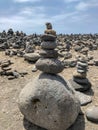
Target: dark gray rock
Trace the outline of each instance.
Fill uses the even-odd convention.
[[[90,81],[86,78],[83,78],[73,77],[73,80],[78,83],[81,84],[88,84],[89,82]]]
[[[55,49],[57,45],[57,44],[58,43],[49,41],[45,42],[45,41],[41,43],[41,48],[44,49],[50,49],[48,50],[52,49]]]
[[[49,58],[40,58],[36,63],[36,68],[41,71],[48,73],[57,74],[55,73],[60,73],[64,68],[63,64],[57,59]]]
[[[58,56],[58,54],[56,50],[41,50],[39,54],[43,57],[46,58],[57,58]]]
[[[98,106],[91,106],[93,107],[89,107],[86,112],[87,119],[93,122],[97,122],[98,124]]]
[[[56,36],[49,34],[45,34],[41,36],[42,41],[55,41],[56,40]]]
[[[75,121],[79,113],[80,109],[80,104],[76,97],[75,96],[74,92],[69,87],[66,81],[61,77],[57,75],[53,75],[44,73],[34,79],[28,84],[23,89],[20,94],[19,98],[18,103],[20,110],[26,119],[35,124],[43,128],[45,128],[51,130],[65,130],[72,125]]]
[[[69,80],[69,81],[72,86],[75,90],[83,92],[89,90],[91,87],[91,83],[89,81],[88,84],[80,84],[76,82],[72,79]]]

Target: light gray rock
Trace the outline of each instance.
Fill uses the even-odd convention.
[[[87,63],[79,62],[77,64],[83,67],[87,67],[89,65]]]
[[[40,55],[37,53],[27,53],[24,55],[24,59],[28,61],[35,62],[40,58]]]
[[[94,122],[98,122],[98,106],[91,106],[93,107],[89,107],[86,112],[87,119]]]
[[[57,47],[57,43],[56,42],[46,41],[45,43],[45,41],[41,43],[41,48],[44,49],[55,49]]]
[[[76,96],[79,100],[81,104],[81,106],[87,105],[87,104],[92,102],[92,97],[77,91],[75,93]]]
[[[20,110],[27,120],[28,120],[34,124],[35,124],[43,128],[50,130],[65,130],[72,125],[75,121],[79,113],[80,109],[80,104],[76,97],[75,96],[74,91],[72,91],[65,80],[61,77],[57,75],[53,75],[44,73],[37,77],[28,84],[25,87],[21,92],[19,98],[18,103]]]
[[[40,70],[41,71],[48,73],[57,74],[55,73],[60,73],[64,68],[63,64],[57,59],[51,58],[40,58],[36,63],[36,68]]]

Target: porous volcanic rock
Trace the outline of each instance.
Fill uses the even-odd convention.
[[[19,98],[18,103],[20,110],[26,119],[35,124],[43,128],[50,130],[65,130],[72,125],[75,121],[79,113],[80,109],[80,104],[76,97],[75,96],[74,91],[73,91],[69,88],[67,83],[61,76],[42,73],[31,82],[26,85],[21,92]]]
[[[61,72],[64,68],[63,64],[57,59],[51,58],[40,58],[36,63],[36,68],[39,69],[39,70],[47,73],[51,73],[56,74]]]

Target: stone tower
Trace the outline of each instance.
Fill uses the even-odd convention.
[[[31,122],[31,123],[44,130],[44,129],[49,130],[65,130],[71,126],[75,121],[79,113],[80,109],[80,104],[76,97],[74,92],[69,86],[67,82],[64,78],[58,75],[63,69],[63,66],[61,62],[57,59],[58,55],[56,50],[55,52],[56,45],[57,47],[56,40],[56,35],[54,35],[49,31],[51,26],[47,28],[48,34],[46,32],[41,36],[42,42],[41,47],[42,49],[40,53],[41,57],[37,62],[36,64],[37,70],[38,68],[41,72],[40,74],[24,87],[19,96],[18,104],[21,112],[27,120]],[[51,31],[52,33],[52,28]]]

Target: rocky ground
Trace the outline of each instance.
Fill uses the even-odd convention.
[[[9,79],[5,76],[0,76],[0,130],[34,130],[29,127],[28,129],[28,125],[23,125],[26,123],[23,123],[23,117],[18,108],[17,101],[19,94],[23,87],[30,81],[40,73],[40,71],[34,72],[32,72],[32,67],[33,69],[34,64],[31,64],[24,60],[24,58],[15,56],[13,57],[5,56],[5,54],[4,52],[0,52],[0,61],[4,60],[11,60],[14,64],[11,65],[12,70],[18,70],[16,71],[21,72],[25,71],[29,73],[23,77],[19,76],[18,78],[11,80],[7,80]],[[81,107],[83,114],[79,115],[79,116],[76,122],[70,129],[71,130],[98,130],[98,125],[97,123],[93,123],[87,120],[87,119],[85,115],[86,109],[90,106],[94,105],[98,106],[98,66],[89,66],[88,79],[91,81],[92,85],[92,89],[88,92],[86,92],[86,94],[92,96],[92,103],[89,104],[85,106]],[[62,76],[67,80],[71,78],[73,73],[76,68],[75,67],[73,68],[65,68],[63,72],[59,74]],[[97,50],[93,52],[94,57],[95,56],[98,56],[98,50]],[[76,55],[75,53],[74,55]]]

